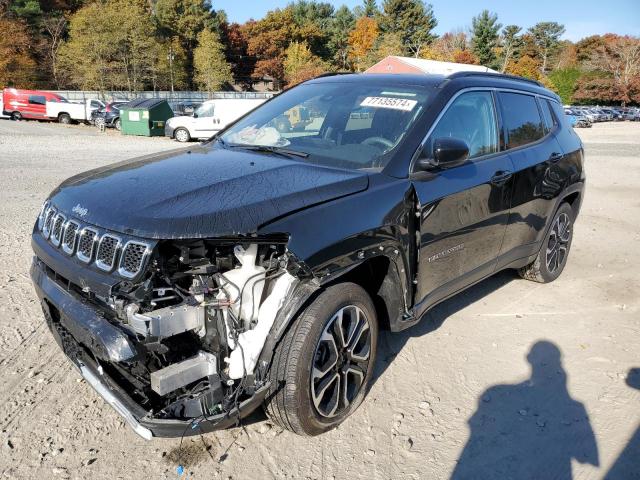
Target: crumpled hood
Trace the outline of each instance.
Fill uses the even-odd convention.
[[[274,219],[307,207],[364,190],[369,186],[367,174],[318,166],[281,157],[277,155],[226,149],[203,145],[127,161],[90,171],[70,178],[60,185],[51,195],[52,204],[68,216],[90,224],[127,234],[148,238],[163,239],[211,237],[256,233],[260,226]]]

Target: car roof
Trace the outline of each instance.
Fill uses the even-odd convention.
[[[442,88],[446,85],[455,84],[462,88],[478,86],[483,87],[510,88],[548,96],[560,101],[558,95],[545,88],[537,81],[515,76],[496,73],[463,71],[446,76],[437,74],[331,74],[321,76],[304,83],[310,84],[325,83],[341,83],[375,85],[386,84],[421,86],[427,88]]]

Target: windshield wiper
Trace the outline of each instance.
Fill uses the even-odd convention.
[[[237,144],[227,144],[223,146],[234,148],[240,148],[253,151],[262,152],[266,152],[279,154],[287,156],[294,156],[302,158],[310,157],[308,153],[292,150],[286,148],[274,146],[264,145]]]

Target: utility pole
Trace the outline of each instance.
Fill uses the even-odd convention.
[[[171,92],[173,98],[174,90],[173,69],[173,61],[175,57],[173,51],[172,43],[173,39],[171,39],[169,47],[169,51],[168,58],[170,66],[170,80]]]

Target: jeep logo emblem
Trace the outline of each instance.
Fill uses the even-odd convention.
[[[83,217],[88,213],[88,209],[83,207],[79,204],[77,204],[77,205],[73,207],[72,212],[78,215],[78,216]]]

